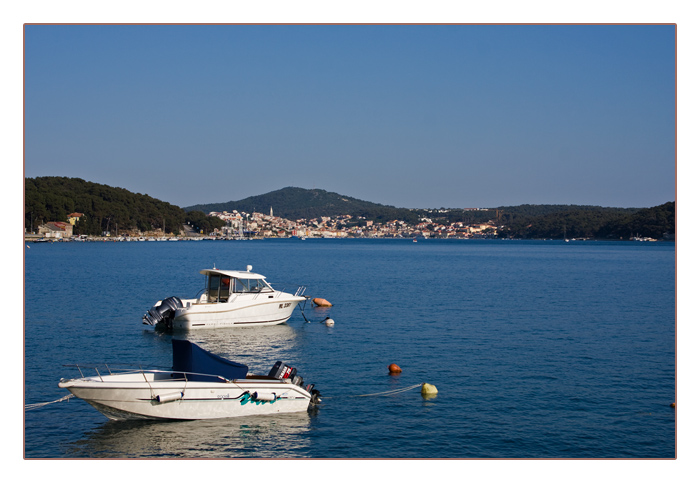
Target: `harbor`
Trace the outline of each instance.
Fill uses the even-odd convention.
[[[57,382],[78,375],[74,363],[98,368],[101,374],[129,367],[166,370],[172,367],[172,339],[185,339],[223,358],[247,364],[251,374],[268,374],[275,361],[284,361],[322,392],[322,403],[301,413],[228,418],[225,423],[111,421],[77,397],[25,412],[25,453],[28,458],[671,458],[675,455],[674,277],[675,247],[672,243],[525,241],[486,241],[363,239],[297,241],[280,239],[241,243],[81,243],[37,244],[25,250],[25,403],[30,404],[59,400],[68,394]],[[142,323],[143,313],[164,296],[190,297],[203,287],[201,267],[244,267],[248,263],[277,287],[307,286],[306,295],[333,303],[297,308],[286,323],[271,326],[164,332]],[[430,398],[421,395],[422,382],[438,388]],[[47,282],[47,267],[58,267]]]

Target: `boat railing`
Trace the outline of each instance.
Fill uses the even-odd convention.
[[[107,364],[103,364],[99,366],[88,365],[78,364],[64,364],[63,367],[73,367],[77,368],[81,375],[81,378],[86,378],[85,374],[83,373],[83,369],[91,369],[95,371],[97,375],[102,382],[102,375],[98,367],[104,366],[105,370],[111,375],[113,374],[111,368]]]
[[[223,382],[229,382],[233,381],[222,376],[214,374],[181,371],[157,369],[129,368],[121,368],[109,367],[106,363],[98,366],[79,364],[65,364],[64,367],[73,367],[77,368],[81,375],[82,380],[91,376],[86,376],[83,370],[94,370],[101,382],[105,382],[100,371],[101,367],[104,366],[104,370],[110,375],[118,375],[141,374],[154,374],[154,382],[158,382],[155,377],[156,374],[171,374],[167,379],[169,381],[183,381],[187,382],[193,379],[191,376],[202,376],[219,379]],[[182,375],[182,377],[172,377],[175,375]]]
[[[272,292],[267,290],[263,291],[255,292],[245,292],[248,293],[254,293],[255,295],[254,299],[258,298],[258,296],[264,296],[273,293],[274,298],[278,298],[285,294],[292,293],[287,287],[281,287],[279,288],[274,288]],[[306,290],[306,286],[297,286],[293,295],[297,296],[302,297]]]

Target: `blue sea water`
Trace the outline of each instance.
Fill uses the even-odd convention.
[[[675,380],[675,244],[667,243],[472,240],[308,240],[30,244],[25,250],[25,404],[54,401],[68,394],[56,386],[60,378],[79,375],[65,364],[106,364],[123,367],[166,368],[171,364],[171,334],[159,333],[141,323],[141,316],[156,301],[167,296],[193,297],[203,285],[202,268],[242,269],[249,264],[279,289],[307,285],[307,295],[326,298],[335,305],[326,309],[306,307],[307,324],[298,308],[288,323],[272,327],[219,329],[176,333],[220,355],[249,365],[251,372],[266,373],[277,359],[295,367],[307,383],[314,383],[324,396],[321,406],[305,414],[188,422],[111,422],[83,401],[73,399],[24,412],[25,458],[382,458],[672,458],[676,457]],[[437,386],[438,397],[423,399],[419,388],[386,396],[352,397],[404,388],[424,382]],[[388,375],[387,365],[397,363],[404,371],[398,376]],[[318,322],[328,315],[336,321],[332,328]]]

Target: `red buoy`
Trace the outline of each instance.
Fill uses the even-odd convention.
[[[393,363],[389,365],[388,368],[390,374],[398,374],[402,372],[401,368],[396,364]]]

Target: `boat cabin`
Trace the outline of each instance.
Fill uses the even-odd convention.
[[[240,271],[231,271],[211,269],[199,271],[206,276],[205,289],[204,293],[202,297],[202,301],[208,303],[226,303],[232,295],[252,293],[273,293],[274,289],[265,281],[263,276],[249,271],[244,272]]]

